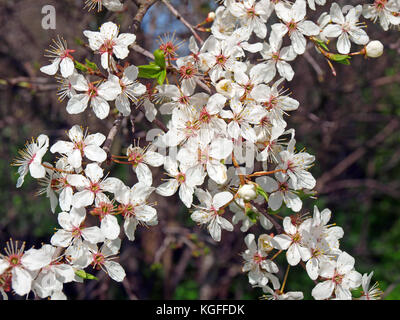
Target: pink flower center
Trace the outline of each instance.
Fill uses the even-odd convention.
[[[282,192],[286,192],[289,188],[287,183],[285,182],[281,183],[279,183],[279,190]]]
[[[227,56],[226,58],[225,56],[221,54],[217,56],[216,57],[216,63],[219,65],[224,66],[227,60]]]
[[[199,121],[203,123],[209,123],[211,119],[212,116],[208,113],[208,111],[206,107],[203,107],[202,111],[200,113]]]
[[[187,96],[182,96],[179,98],[179,102],[182,104],[188,105],[189,103],[189,97]]]
[[[287,160],[287,170],[293,172],[295,171],[296,167],[296,166],[293,162],[289,160],[288,162]]]
[[[275,108],[278,103],[278,101],[277,97],[273,96],[271,96],[269,100],[263,103],[264,108],[265,107],[267,111],[271,111],[274,107]]]
[[[88,190],[95,194],[96,194],[101,191],[101,189],[98,183],[95,183],[91,182],[89,188],[88,186]]]
[[[114,206],[112,203],[100,202],[99,205],[90,211],[91,214],[99,216],[100,220],[100,221],[107,215],[114,214],[115,210]]]
[[[77,50],[65,49],[61,55],[60,56],[61,60],[62,59],[68,58],[73,59],[73,58],[70,53],[72,53],[76,51]]]
[[[292,238],[292,242],[295,243],[299,243],[301,240],[301,236],[299,232],[297,232],[290,238]]]
[[[101,265],[103,265],[105,261],[105,258],[103,254],[101,253],[94,253],[93,256],[93,262],[92,260],[93,267],[94,267],[99,269]]]
[[[375,6],[376,10],[381,11],[384,9],[387,2],[387,0],[375,0],[374,4],[373,5]]]
[[[247,95],[249,93],[253,90],[254,86],[251,82],[250,82],[248,83],[244,86],[244,88]]]
[[[279,52],[276,52],[272,53],[272,60],[276,61],[276,62],[282,59],[280,59],[280,54]]]
[[[192,64],[182,66],[179,70],[179,72],[181,79],[188,79],[192,78],[196,74],[197,70]]]
[[[10,255],[8,258],[9,264],[10,262],[11,267],[15,267],[20,265],[21,263],[21,256],[16,254],[12,254],[14,255]]]
[[[259,253],[256,253],[253,257],[253,261],[257,264],[260,264],[264,259],[265,261],[266,257],[262,257]]]
[[[255,7],[253,5],[252,7],[247,9],[247,16],[251,18],[255,17],[256,16],[257,16],[255,11]]]
[[[208,150],[206,149],[204,150],[198,149],[198,161],[202,164],[207,164],[207,163],[209,159]]]
[[[214,216],[223,215],[225,211],[223,208],[221,208],[218,210],[213,206],[211,206],[210,211],[214,213],[213,214]]]
[[[83,157],[85,145],[83,141],[77,141],[79,142],[75,142],[74,145],[74,149],[80,150]]]
[[[113,40],[107,39],[100,48],[99,51],[102,54],[107,53],[111,55],[112,53],[113,55],[113,47],[115,46],[115,42]]]
[[[337,273],[336,272],[332,279],[332,281],[336,284],[341,284],[343,280],[344,277],[345,276]]]
[[[78,227],[74,227],[72,231],[72,236],[75,238],[79,238],[81,236],[82,232],[80,228]]]
[[[186,181],[186,177],[184,173],[180,173],[176,176],[176,180],[180,183],[178,184],[182,184]]]
[[[159,49],[163,51],[165,56],[170,58],[171,59],[175,60],[174,57],[175,55],[176,57],[176,51],[178,50],[178,46],[175,46],[173,42],[171,41],[167,41],[166,43],[162,43],[159,47]]]
[[[91,83],[89,83],[89,88],[87,92],[87,95],[92,98],[98,96],[98,91],[97,87],[96,87]]]
[[[288,23],[286,25],[288,29],[289,35],[296,30],[297,30],[297,22],[296,22],[293,20]]]
[[[118,210],[116,210],[120,213],[126,218],[135,216],[135,208],[132,204],[124,205],[122,204],[118,206]]]
[[[260,122],[260,125],[263,127],[269,127],[271,125],[271,121],[270,121],[269,117],[266,116],[262,118]]]
[[[137,167],[139,163],[143,162],[143,155],[139,153],[132,152],[128,157],[128,161],[132,163],[132,166],[136,168]]]

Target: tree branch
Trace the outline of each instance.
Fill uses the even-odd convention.
[[[264,215],[274,226],[278,234],[279,234],[283,233],[283,229],[281,225],[276,221],[274,217],[269,214],[266,209],[266,208],[259,204],[253,201],[252,204],[253,205],[255,206],[260,213],[264,214]]]
[[[134,4],[139,5],[138,11],[137,11],[135,16],[133,19],[132,32],[134,33],[138,30],[145,15],[150,8],[157,0],[138,0],[134,2],[136,3]]]
[[[110,150],[114,139],[122,123],[122,121],[124,117],[122,114],[119,114],[117,118],[114,122],[112,127],[108,134],[107,138],[104,144],[103,149],[107,154],[107,157],[109,160],[110,156]]]
[[[156,118],[151,122],[154,124],[162,130],[162,131],[166,132],[170,131],[169,130],[163,122],[157,118]],[[145,114],[146,112],[143,106],[143,105],[138,106],[139,110]]]

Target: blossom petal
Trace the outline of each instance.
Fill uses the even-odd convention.
[[[100,228],[102,233],[105,237],[105,238],[113,240],[115,239],[119,236],[120,230],[120,225],[119,227],[118,221],[116,217],[108,214],[101,221],[101,226]]]
[[[311,293],[315,300],[322,300],[327,299],[331,296],[334,289],[334,283],[330,280],[328,280],[317,284],[313,289]]]
[[[82,235],[85,240],[91,243],[95,244],[100,242],[104,242],[105,238],[99,227],[95,226],[91,227],[82,229]]]
[[[28,294],[31,290],[32,278],[28,271],[24,270],[25,269],[18,267],[16,267],[12,269],[12,288],[15,292],[17,294],[21,296]]]
[[[105,261],[104,265],[106,269],[109,276],[114,280],[118,282],[122,282],[126,275],[125,271],[124,270],[120,264],[114,261]]]

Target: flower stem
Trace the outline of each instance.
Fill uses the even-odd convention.
[[[280,293],[283,294],[284,288],[286,284],[288,276],[288,275],[290,268],[290,264],[288,264],[288,267],[287,267],[284,279],[282,286],[280,290]]]
[[[286,172],[286,170],[282,169],[276,169],[278,170],[268,171],[262,171],[256,172],[252,174],[246,176],[246,178],[256,177],[261,176],[273,174],[279,172]]]

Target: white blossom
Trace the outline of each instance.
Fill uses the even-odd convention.
[[[196,189],[196,195],[199,199],[202,205],[195,205],[196,210],[191,215],[192,220],[200,224],[207,224],[208,230],[210,234],[215,241],[221,241],[221,230],[224,229],[228,231],[233,231],[233,225],[226,219],[222,215],[224,211],[222,207],[229,203],[233,198],[232,194],[228,192],[221,192],[216,194],[212,197],[210,193],[201,189]]]
[[[100,32],[88,31],[89,30],[84,31],[84,35],[88,38],[90,48],[95,51],[99,52],[101,56],[101,64],[104,69],[109,69],[111,62],[112,57],[113,53],[118,59],[124,59],[128,56],[129,52],[128,47],[136,41],[136,35],[128,33],[123,33],[118,36],[119,30],[117,25],[111,22],[105,22],[100,28]]]
[[[74,125],[68,132],[68,136],[72,142],[62,141],[58,141],[50,148],[50,152],[54,153],[58,152],[67,156],[68,162],[73,168],[80,168],[82,164],[82,160],[83,156],[84,156],[90,160],[100,163],[106,160],[107,156],[106,152],[100,147],[104,142],[106,138],[103,134],[99,133],[87,135],[87,133],[84,134],[82,129],[79,125]]]
[[[80,93],[72,96],[67,105],[66,111],[71,114],[78,114],[84,111],[87,107],[89,102],[94,112],[99,119],[104,119],[108,116],[110,109],[109,101],[115,100],[122,91],[120,85],[118,76],[110,75],[108,80],[97,86],[90,82],[82,75],[78,75],[73,79],[71,80],[73,88],[78,91],[83,91],[86,93]]]
[[[368,43],[369,38],[366,32],[362,30],[358,22],[361,11],[361,6],[351,8],[345,18],[341,9],[337,3],[333,3],[330,10],[330,16],[333,23],[326,26],[323,32],[324,36],[330,38],[338,38],[337,45],[338,52],[342,54],[346,54],[350,52],[351,46],[350,41],[360,45],[364,45]]]
[[[305,52],[306,44],[306,38],[303,36],[314,36],[320,34],[320,29],[314,22],[304,19],[306,15],[306,4],[305,0],[297,0],[290,8],[282,2],[279,2],[275,7],[276,14],[281,19],[283,23],[277,23],[272,25],[272,29],[280,38],[288,33],[295,53],[300,55]]]
[[[25,176],[29,172],[32,177],[36,179],[39,179],[44,177],[46,173],[45,167],[42,164],[42,159],[48,149],[49,143],[49,139],[47,135],[42,134],[36,139],[36,143],[32,138],[32,143],[27,144],[25,148],[19,151],[19,157],[16,158],[13,164],[15,166],[19,166],[18,171],[19,176],[16,186],[17,188],[21,187],[24,181]]]
[[[342,252],[336,262],[330,260],[322,265],[320,269],[320,276],[326,280],[317,284],[312,291],[312,296],[317,300],[329,299],[334,292],[336,299],[345,300],[351,300],[352,296],[350,291],[360,286],[362,278],[361,274],[354,270],[355,259],[345,252]]]

